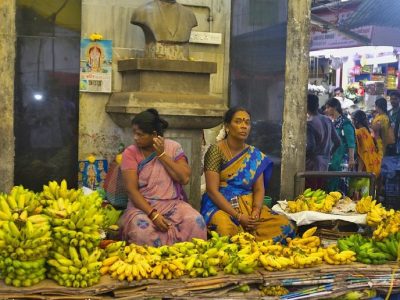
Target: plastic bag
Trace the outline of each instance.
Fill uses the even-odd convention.
[[[125,189],[122,177],[122,172],[119,164],[114,161],[110,165],[104,184],[104,188],[106,195],[107,201],[111,203],[115,208],[122,209],[126,209],[128,201],[128,197]]]

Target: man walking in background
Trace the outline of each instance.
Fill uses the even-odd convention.
[[[328,166],[332,153],[340,146],[341,142],[331,120],[326,116],[319,114],[318,110],[319,106],[319,100],[317,96],[309,93],[307,100],[307,112],[308,116],[307,125],[307,134],[306,157],[306,171],[328,171]],[[319,178],[315,180],[307,180],[306,185],[307,187],[316,188],[320,188],[323,183]]]

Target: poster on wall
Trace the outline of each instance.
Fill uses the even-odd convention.
[[[85,187],[89,188],[93,190],[102,189],[103,187],[105,178],[107,174],[108,168],[108,161],[104,159],[100,159],[93,162],[86,160],[79,161],[78,184],[79,187]]]
[[[111,92],[112,74],[112,40],[95,40],[95,41],[85,38],[81,40],[80,76],[80,92],[92,92],[109,93]]]

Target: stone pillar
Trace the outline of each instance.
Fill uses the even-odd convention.
[[[306,131],[306,102],[308,75],[309,53],[310,15],[311,0],[302,1],[294,0],[288,0],[288,18],[287,29],[286,52],[285,82],[283,122],[282,131],[282,153],[281,176],[281,199],[293,198],[294,194],[294,176],[296,172],[303,171],[305,167]]]
[[[0,91],[0,109],[1,113],[0,132],[0,192],[8,192],[13,185],[14,177],[14,156],[15,152],[14,147],[14,71],[15,58],[16,38],[15,18],[16,10],[16,0],[1,0],[0,3],[0,79],[1,86]]]

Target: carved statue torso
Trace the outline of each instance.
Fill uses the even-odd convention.
[[[146,56],[149,57],[173,59],[187,59],[188,53],[188,49],[187,45],[189,41],[192,28],[197,26],[197,21],[193,11],[174,1],[168,1],[154,0],[136,9],[131,18],[131,23],[140,26],[143,30],[145,34],[146,46]]]

